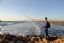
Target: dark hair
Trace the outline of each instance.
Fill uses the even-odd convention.
[[[47,19],[47,17],[44,18]]]

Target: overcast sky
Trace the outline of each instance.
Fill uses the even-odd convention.
[[[0,18],[1,20],[28,20],[30,18],[26,17],[26,16],[33,17],[33,18],[44,18],[44,17],[47,17],[51,19],[64,19],[64,0],[0,0]],[[26,16],[25,16],[26,15]]]

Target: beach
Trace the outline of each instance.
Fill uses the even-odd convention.
[[[0,25],[2,26],[0,27],[2,35],[0,35],[0,43],[64,43],[64,26],[62,25],[56,25],[55,23],[55,25],[51,23],[51,27],[48,29],[48,33],[50,37],[48,38],[46,38],[45,31],[44,27],[43,30],[42,27],[44,25],[43,22],[1,22],[0,24],[4,23],[2,24],[4,25]],[[41,32],[41,28],[42,30],[42,34],[39,32]],[[41,35],[42,35],[42,36],[41,37]]]

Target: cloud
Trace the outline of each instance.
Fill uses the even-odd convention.
[[[25,21],[30,20],[30,19],[24,16],[8,16],[6,17],[5,15],[4,17],[0,17],[1,20],[4,21]]]

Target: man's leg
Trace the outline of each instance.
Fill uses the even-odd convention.
[[[45,29],[46,34],[46,38],[48,38],[49,37],[48,32],[48,28]]]

